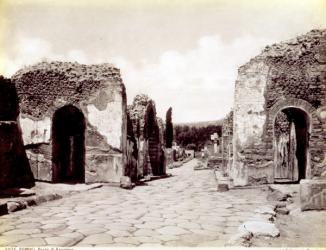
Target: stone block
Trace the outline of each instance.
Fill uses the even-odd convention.
[[[284,193],[278,190],[275,190],[268,194],[267,199],[271,201],[287,201],[288,198],[293,197],[288,193]]]
[[[280,232],[278,228],[272,223],[260,221],[247,221],[239,227],[239,231],[247,231],[251,232],[254,236],[259,236],[278,237],[280,234]]]
[[[120,187],[126,189],[132,189],[134,186],[132,182],[131,181],[130,177],[126,176],[122,176],[120,179]]]
[[[231,237],[229,241],[224,245],[227,246],[239,246],[250,247],[251,245],[250,239],[254,236],[253,235],[251,232],[245,230],[241,230],[235,235]]]
[[[289,209],[288,209],[285,207],[279,207],[281,208],[276,208],[276,213],[285,215],[289,214]]]
[[[8,214],[7,203],[0,203],[0,216],[6,214]]]
[[[52,181],[52,162],[48,160],[44,159],[44,160],[39,162],[38,165],[38,180],[48,181]]]
[[[275,210],[275,206],[269,205],[265,205],[267,206],[262,206],[256,209],[255,212],[257,213],[264,214],[268,214],[274,216],[276,215],[275,211],[273,210]]]
[[[301,209],[302,211],[311,210],[325,210],[326,208],[326,179],[323,179],[313,180],[304,179],[300,181],[300,195]]]
[[[218,183],[217,187],[217,191],[221,192],[225,192],[229,190],[229,185],[226,183]]]
[[[0,182],[0,189],[11,187],[26,186],[26,187],[34,185],[34,180],[24,148],[20,130],[17,122],[13,121],[0,121]]]
[[[118,154],[109,154],[105,153],[99,154],[101,153],[94,154],[86,153],[86,165],[85,182],[88,183],[100,182],[119,183],[122,175],[123,166],[122,159],[122,155]]]

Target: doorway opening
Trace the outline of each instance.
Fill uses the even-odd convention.
[[[291,107],[280,110],[275,119],[274,126],[274,178],[275,182],[298,182],[306,177],[307,162],[307,158],[309,151],[309,118],[306,112],[298,108]]]
[[[53,117],[52,124],[52,153],[53,175],[54,182],[82,183],[85,182],[85,119],[83,113],[77,108],[72,105],[67,105],[56,111]]]

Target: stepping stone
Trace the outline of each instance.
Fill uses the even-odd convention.
[[[253,236],[254,235],[250,232],[245,230],[241,230],[243,231],[240,231],[235,235],[231,237],[229,241],[224,245],[229,246],[242,246],[249,247],[251,245],[250,240]]]
[[[241,233],[244,230],[250,232],[255,236],[261,236],[278,237],[280,234],[280,232],[278,228],[273,224],[268,222],[258,221],[247,221],[238,228],[238,229]]]
[[[288,209],[285,207],[279,207],[281,208],[276,208],[276,212],[279,214],[281,214],[285,215],[289,214],[289,209]]]
[[[276,214],[274,210],[275,208],[275,206],[263,206],[258,208],[254,211],[257,213],[264,214],[269,214],[275,216]]]

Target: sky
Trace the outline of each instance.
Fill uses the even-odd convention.
[[[209,121],[223,118],[232,109],[234,88],[238,67],[260,53],[265,46],[295,37],[314,29],[326,28],[326,0],[160,0],[96,0],[90,1],[82,0],[58,1],[26,0],[0,0],[0,74],[9,77],[22,67],[46,60],[76,61],[80,63],[93,64],[106,62],[113,64],[121,70],[122,78],[127,90],[127,102],[131,103],[135,95],[141,93],[148,94],[156,103],[157,114],[164,119],[169,106],[173,107],[173,122]]]

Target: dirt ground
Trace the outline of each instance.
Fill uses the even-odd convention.
[[[287,207],[290,211],[289,215],[283,215],[277,214],[276,225],[280,231],[280,236],[276,238],[253,238],[252,241],[254,247],[326,247],[326,211],[306,211],[302,212],[300,208],[299,191],[299,184],[294,184],[290,185],[274,185],[283,191],[291,192],[293,203],[288,204]]]

